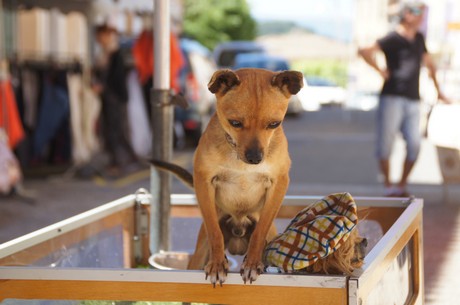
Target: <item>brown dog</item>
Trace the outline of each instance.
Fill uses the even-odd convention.
[[[209,90],[216,95],[217,101],[216,111],[201,138],[194,157],[194,172],[193,177],[180,167],[153,160],[154,165],[174,172],[190,185],[194,186],[198,203],[203,217],[203,223],[200,229],[194,254],[189,263],[188,269],[204,269],[212,284],[225,282],[228,270],[228,263],[224,252],[226,247],[231,254],[246,255],[240,271],[244,282],[254,281],[263,270],[262,254],[267,240],[271,240],[277,234],[273,223],[288,188],[290,163],[287,140],[281,126],[287,110],[289,98],[303,87],[303,75],[299,72],[293,71],[275,72],[259,69],[241,69],[236,71],[222,70],[215,72],[208,85]]]

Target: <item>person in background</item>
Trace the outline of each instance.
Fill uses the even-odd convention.
[[[153,30],[149,28],[145,28],[141,33],[133,46],[132,51],[135,66],[138,73],[143,92],[147,112],[150,121],[151,119],[151,114],[150,93],[153,81],[154,67],[154,49]],[[179,40],[175,34],[171,33],[170,36],[170,88],[178,94],[181,90],[179,79],[179,74],[185,63],[180,46]]]
[[[93,85],[93,89],[100,94],[102,103],[101,116],[101,128],[105,151],[109,158],[109,163],[105,173],[110,177],[117,177],[129,170],[132,166],[137,164],[137,157],[131,145],[129,138],[129,126],[127,110],[128,96],[128,92],[126,80],[127,74],[127,69],[122,51],[119,46],[117,29],[109,24],[103,24],[96,27],[96,39],[101,48],[102,53],[95,71],[96,81]]]
[[[408,196],[407,185],[407,179],[417,159],[421,143],[420,118],[421,113],[420,106],[419,82],[420,70],[423,63],[426,67],[437,91],[439,101],[450,103],[441,91],[436,76],[436,68],[432,58],[426,49],[424,36],[419,30],[422,24],[426,7],[422,1],[411,1],[402,3],[400,11],[400,21],[395,30],[391,32],[371,45],[366,47],[360,48],[358,52],[366,62],[379,73],[384,80],[383,88],[381,90],[377,112],[377,131],[376,152],[379,163],[380,170],[384,178],[384,196],[403,197]],[[406,144],[406,155],[400,180],[394,184],[390,181],[390,164],[389,160],[395,137],[401,131]],[[386,62],[386,67],[379,66],[375,56],[377,52],[383,52]]]

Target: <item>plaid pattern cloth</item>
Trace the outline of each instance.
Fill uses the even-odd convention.
[[[336,193],[323,198],[312,205],[300,211],[288,226],[284,232],[267,244],[264,253],[264,261],[266,266],[274,266],[279,268],[286,272],[290,272],[305,268],[315,263],[318,259],[326,257],[338,249],[348,238],[351,232],[355,227],[358,221],[356,204],[349,193]]]

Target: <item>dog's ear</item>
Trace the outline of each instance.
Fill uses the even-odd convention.
[[[214,73],[209,83],[208,82],[208,87],[209,91],[215,94],[219,94],[223,95],[227,92],[234,87],[239,85],[240,81],[237,75],[231,70],[226,69],[224,70],[219,70]]]
[[[284,72],[279,72],[274,75],[271,82],[272,86],[276,86],[288,97],[291,95],[297,94],[303,86],[303,76],[301,72],[295,71],[282,71]]]

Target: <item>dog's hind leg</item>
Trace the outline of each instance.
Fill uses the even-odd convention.
[[[209,259],[209,251],[210,253],[209,244],[207,238],[206,230],[203,222],[199,231],[195,251],[191,257],[188,264],[187,269],[192,270],[203,270],[205,265]]]

